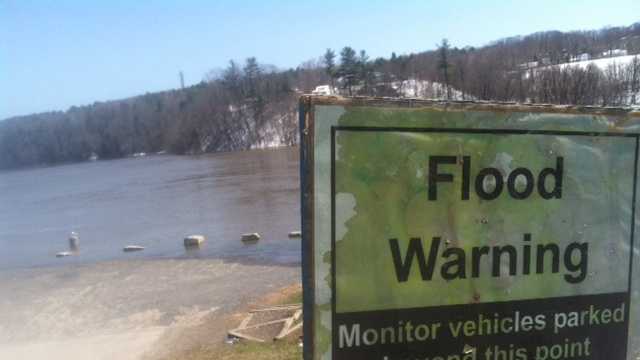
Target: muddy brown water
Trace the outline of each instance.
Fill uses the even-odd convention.
[[[298,148],[285,148],[206,155],[195,157],[162,155],[107,161],[100,161],[15,171],[0,172],[0,269],[86,263],[109,260],[152,258],[231,258],[279,263],[300,263],[300,243],[287,239],[288,232],[300,229]],[[68,250],[68,236],[72,230],[80,234],[80,255],[61,259],[54,257],[57,252]],[[208,239],[198,252],[187,252],[183,246],[183,237],[190,234],[204,234]],[[256,244],[245,244],[240,241],[241,233],[258,232],[263,238]],[[144,245],[145,251],[124,254],[122,248],[128,245]]]

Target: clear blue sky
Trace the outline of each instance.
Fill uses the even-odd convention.
[[[269,1],[214,0],[210,1],[85,1],[58,0],[54,1],[0,0],[0,119],[11,116],[51,110],[64,110],[73,105],[79,105],[179,87],[178,72],[183,70],[187,85],[199,82],[208,70],[225,66],[229,60],[256,56],[259,61],[282,67],[293,67],[308,59],[319,56],[329,47],[337,49],[347,45],[366,50],[372,56],[389,56],[392,50],[400,54],[431,49],[443,38],[448,38],[454,46],[481,45],[499,38],[545,30],[594,29],[609,25],[627,25],[640,20],[640,0],[541,0],[531,1],[463,0],[379,1],[375,0]]]

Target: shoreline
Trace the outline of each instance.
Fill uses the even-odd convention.
[[[146,153],[142,156],[134,156],[134,154],[128,154],[120,157],[102,158],[94,160],[87,159],[83,160],[69,161],[64,161],[47,164],[28,165],[16,167],[0,168],[0,174],[14,172],[53,168],[72,165],[91,164],[122,160],[131,160],[143,158],[152,158],[172,156],[177,157],[181,157],[196,158],[205,156],[220,155],[224,156],[225,154],[258,151],[263,151],[289,149],[297,148],[300,145],[296,143],[291,145],[283,145],[259,147],[253,147],[247,149],[243,148],[232,150],[213,151],[187,154],[189,153],[179,154],[166,151],[163,153],[154,152]]]
[[[48,359],[139,359],[146,353],[162,347],[155,344],[166,334],[202,325],[207,319],[225,316],[242,306],[291,284],[300,283],[300,267],[295,265],[258,264],[248,260],[243,263],[226,260],[185,258],[181,259],[154,259],[122,260],[62,267],[0,271],[0,292],[11,295],[0,300],[0,358],[41,358],[44,353]],[[223,326],[220,331],[227,332]]]
[[[0,282],[4,274],[34,272],[65,268],[81,268],[85,267],[89,268],[98,265],[114,265],[124,262],[149,262],[175,260],[176,261],[203,261],[207,260],[220,261],[229,264],[239,264],[249,266],[255,265],[258,266],[273,266],[292,267],[296,268],[301,266],[301,260],[291,261],[279,261],[271,259],[267,257],[260,258],[248,256],[237,255],[221,256],[210,255],[194,256],[185,254],[180,256],[170,255],[152,255],[145,257],[128,257],[124,256],[118,259],[109,259],[94,261],[88,260],[85,262],[74,262],[76,263],[65,262],[65,258],[60,259],[58,263],[29,265],[14,267],[0,267]]]

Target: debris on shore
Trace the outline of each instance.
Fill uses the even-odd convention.
[[[241,239],[242,242],[257,242],[261,238],[259,233],[244,233],[246,234],[242,234]]]
[[[302,304],[289,304],[255,309],[250,311],[237,328],[233,329],[228,332],[228,339],[243,339],[251,341],[263,343],[269,341],[282,340],[302,327]]]
[[[241,339],[237,337],[232,335],[228,334],[226,340],[225,338],[225,343],[229,345],[233,345],[239,342],[240,340]]]
[[[184,246],[188,248],[193,247],[199,247],[205,240],[205,236],[203,235],[190,235],[184,238]]]

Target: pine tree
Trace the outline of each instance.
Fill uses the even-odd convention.
[[[370,95],[370,86],[374,83],[373,73],[373,69],[370,62],[365,50],[361,50],[359,56],[357,60],[358,73],[357,74],[358,79],[362,81],[363,86],[362,91],[366,95]]]
[[[257,95],[258,91],[257,87],[258,81],[259,76],[260,78],[261,71],[260,67],[255,57],[248,57],[246,61],[243,71],[244,71],[244,75],[247,82],[247,94],[249,97],[253,97]]]
[[[438,63],[438,67],[442,73],[442,77],[443,79],[446,91],[446,98],[448,101],[451,97],[451,93],[449,81],[449,61],[448,59],[450,46],[447,39],[443,39],[441,43],[438,47],[439,58]]]
[[[239,97],[241,92],[240,81],[242,77],[242,73],[238,65],[235,61],[231,60],[228,67],[224,71],[222,78],[222,83],[224,87],[228,90],[232,97]]]
[[[349,96],[353,95],[352,94],[352,89],[353,85],[357,82],[357,71],[358,67],[357,64],[356,51],[352,48],[347,46],[343,48],[340,54],[341,56],[341,61],[339,71],[339,75],[343,78],[344,86],[348,91]]]
[[[324,61],[325,69],[327,74],[330,78],[331,86],[331,90],[333,93],[334,83],[334,79],[336,75],[335,53],[332,49],[328,48],[323,56],[323,63]]]

